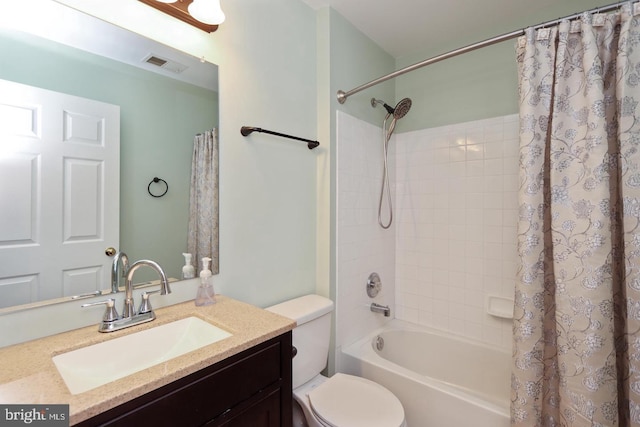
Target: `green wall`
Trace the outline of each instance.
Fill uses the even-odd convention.
[[[416,130],[516,113],[518,109],[517,69],[516,65],[514,41],[509,41],[439,62],[396,78],[396,93],[398,98],[409,97],[413,100],[412,109],[397,125],[398,132]],[[398,69],[421,61],[427,57],[414,57],[398,60]]]
[[[380,126],[387,112],[379,106],[373,109],[370,102],[371,98],[382,99],[391,105],[395,105],[396,82],[391,80],[349,97],[343,105],[338,103],[336,97],[338,90],[346,91],[395,70],[395,59],[383,50],[334,10],[330,8],[331,58],[330,76],[331,86],[330,95],[333,107],[360,119]]]
[[[32,9],[40,18],[46,5],[50,9],[66,9],[65,4],[200,57],[219,65],[220,163],[220,274],[214,277],[215,292],[263,307],[300,295],[316,292],[317,286],[316,271],[317,241],[329,239],[328,234],[316,227],[320,202],[317,197],[318,163],[330,141],[319,137],[318,121],[316,12],[299,0],[233,0],[222,4],[228,20],[214,33],[208,34],[159,12],[140,2],[128,0],[28,0]],[[83,310],[75,301],[0,316],[0,346],[48,335],[77,327],[98,324],[102,310]],[[198,281],[192,280],[174,284],[170,295],[155,298],[153,303],[156,308],[194,299]],[[246,124],[318,140],[322,143],[320,149],[308,150],[305,144],[261,133],[243,137],[239,129]],[[168,172],[166,168],[156,167],[151,176]],[[147,179],[136,191],[146,192]],[[59,319],[55,323],[40,320],[54,318]],[[118,307],[122,297],[121,293],[116,295]],[[188,145],[193,138],[191,129]]]
[[[340,104],[336,97],[338,90],[347,90],[385,74],[393,71],[395,63],[394,59],[334,10],[328,8],[320,12],[325,15],[326,26],[329,33],[330,64],[329,69],[329,92],[324,95],[328,97],[331,150],[330,175],[331,179],[330,188],[332,209],[331,240],[330,248],[332,261],[335,261],[336,236],[335,217],[336,186],[335,179],[337,175],[336,111],[343,111],[362,120],[381,126],[387,111],[380,107],[373,108],[370,101],[372,97],[385,100],[389,104],[394,105],[395,82],[389,81],[379,85],[369,91],[361,92],[349,98],[346,103]],[[335,265],[331,265],[330,294],[335,297]],[[381,148],[381,141],[371,141],[372,149]]]
[[[372,123],[381,124],[386,112],[380,108],[373,109],[370,102],[371,97],[382,98],[393,104],[394,82],[389,82],[378,86],[376,90],[366,95],[356,96],[345,104],[339,104],[335,95],[339,89],[375,78],[381,73],[392,72],[395,62],[393,58],[352,25],[333,9],[326,7],[317,11],[317,33],[316,38],[318,83],[317,88],[319,137],[326,142],[319,151],[317,162],[317,179],[316,190],[318,203],[316,231],[317,235],[317,267],[316,292],[331,297],[335,297],[335,221],[337,149],[336,132],[336,111],[341,110],[361,119]]]
[[[314,11],[300,1],[282,0],[234,0],[223,4],[227,20],[211,38],[211,44],[222,51],[220,57],[212,59],[220,66],[221,143],[220,162],[220,251],[221,255],[220,274],[214,280],[217,292],[263,307],[294,297],[314,292],[316,288],[316,220],[318,207],[316,197],[316,162],[320,149],[311,150],[303,143],[262,133],[254,133],[247,137],[240,136],[241,126],[255,126],[309,139],[319,139],[322,147],[327,141],[318,138],[316,83],[316,23]]]
[[[240,133],[241,126],[254,126],[311,139],[317,139],[316,13],[299,0],[235,0],[222,3],[227,20],[214,33],[208,34],[136,1],[126,0],[58,0],[63,3],[197,56],[219,65],[220,148],[220,274],[214,277],[215,291],[262,307],[316,290],[316,166],[319,150],[310,151],[302,143],[261,133],[243,137]],[[157,298],[159,304],[176,302],[185,297],[177,294],[177,289],[184,290],[188,298],[194,298],[195,289],[186,291],[193,284],[181,283],[170,297]]]
[[[317,213],[317,278],[316,293],[331,297],[335,302],[336,292],[336,186],[337,166],[336,111],[343,110],[354,116],[372,123],[381,124],[386,112],[379,108],[373,109],[369,99],[374,96],[393,104],[394,82],[389,82],[379,86],[371,93],[355,97],[345,104],[339,104],[336,98],[337,91],[349,85],[353,85],[376,78],[379,74],[393,71],[394,59],[342,17],[339,13],[329,8],[322,8],[317,13],[317,61],[318,79],[317,92],[319,137],[326,143],[320,151],[317,161],[317,180],[316,189],[318,204]],[[335,351],[329,353],[328,371],[332,373],[335,369]],[[379,146],[380,141],[371,141],[372,147]],[[332,334],[332,349],[335,345],[335,334]]]
[[[397,133],[518,113],[518,81],[515,49],[516,39],[507,41],[454,57],[405,74],[395,79],[396,98],[410,97],[413,101],[412,110],[398,124]],[[427,42],[424,49],[416,53],[396,58],[395,69],[399,69],[445,53],[532,25],[566,16],[605,4],[598,0],[564,0],[546,8],[537,7],[534,2],[511,6],[518,11],[513,20],[505,21],[497,11],[492,22],[483,22],[481,35],[474,39],[467,38],[469,31],[456,31],[455,16],[446,17],[451,23],[451,32],[442,46]]]

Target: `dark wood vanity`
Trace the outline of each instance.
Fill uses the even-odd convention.
[[[138,426],[171,427],[208,426],[247,427],[292,427],[292,355],[291,332],[289,331],[205,368],[77,424],[79,426]]]
[[[291,427],[292,420],[292,331],[297,323],[293,320],[222,295],[216,295],[217,303],[197,308],[191,300],[157,309],[155,321],[107,334],[99,333],[93,325],[1,348],[0,357],[4,364],[0,372],[0,396],[5,404],[69,404],[69,423],[74,426],[175,427],[202,426],[245,426],[249,427],[276,426]],[[103,343],[194,316],[232,334],[224,339],[142,369],[136,369],[135,353],[154,351],[129,343],[130,348],[113,355],[121,364],[130,361],[134,372],[82,392],[72,393],[53,360],[55,356]],[[96,370],[90,370],[94,376],[106,362],[97,362]],[[105,375],[112,375],[107,368]]]

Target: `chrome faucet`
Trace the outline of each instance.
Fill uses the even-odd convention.
[[[133,298],[133,282],[132,284],[133,275],[137,269],[143,266],[147,266],[153,268],[160,275],[160,294],[165,295],[171,292],[170,286],[165,273],[158,263],[150,260],[140,260],[133,263],[128,269],[125,279],[125,297],[122,318],[129,318],[135,316],[135,306]]]
[[[372,303],[369,309],[373,312],[379,313],[383,313],[385,317],[390,317],[390,309],[388,305],[386,306],[381,305],[376,303]]]
[[[119,293],[119,271],[124,279],[129,269],[129,263],[128,256],[123,252],[119,252],[114,255],[111,272],[111,293]],[[122,265],[122,270],[119,269],[120,265]]]
[[[110,332],[151,321],[155,319],[155,314],[152,309],[149,299],[150,294],[160,293],[162,296],[171,292],[170,286],[165,273],[158,263],[150,260],[140,260],[135,262],[126,268],[125,281],[125,298],[123,312],[120,317],[114,307],[115,300],[111,298],[107,300],[81,305],[84,307],[106,304],[107,309],[99,327],[99,332]],[[132,281],[134,272],[142,266],[147,266],[153,268],[160,275],[160,289],[155,291],[147,292],[143,293],[139,311],[136,314],[133,296],[133,285]],[[128,265],[128,260],[124,254],[126,261],[122,261],[123,266]],[[115,259],[113,264],[116,265]],[[122,260],[122,256],[118,257]]]

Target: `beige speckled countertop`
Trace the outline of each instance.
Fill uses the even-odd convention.
[[[216,304],[204,307],[197,307],[191,301],[155,310],[157,319],[152,322],[109,333],[99,333],[95,325],[0,349],[0,403],[50,404],[69,404],[71,425],[75,424],[167,384],[295,328],[295,321],[230,298],[218,295]],[[71,395],[51,358],[56,355],[184,318],[190,316],[198,317],[232,333],[230,337],[123,378],[77,395]]]

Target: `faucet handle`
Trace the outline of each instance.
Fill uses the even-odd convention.
[[[103,322],[112,322],[118,320],[119,316],[115,307],[115,300],[112,298],[107,299],[107,300],[84,304],[80,307],[86,307],[99,305],[106,304],[107,307],[103,316]]]
[[[142,293],[142,299],[138,312],[138,314],[142,314],[147,313],[152,311],[151,301],[150,303],[149,296],[152,294],[156,294],[161,292],[161,288],[157,290],[151,291],[146,291]]]

